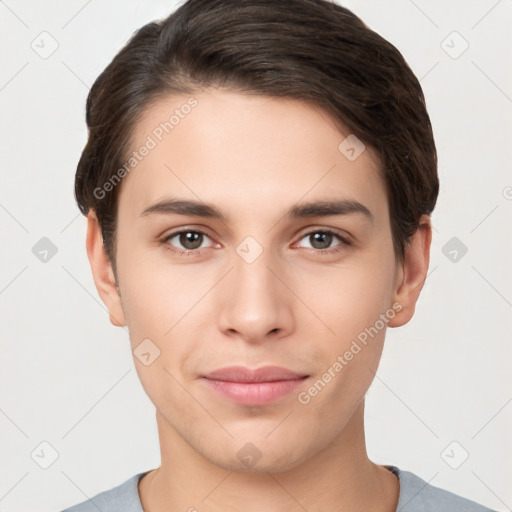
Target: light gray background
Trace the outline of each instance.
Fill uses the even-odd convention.
[[[78,212],[73,196],[74,171],[86,138],[84,107],[89,86],[136,29],[150,20],[166,16],[177,4],[172,1],[34,1],[0,0],[1,67],[0,72],[0,221],[1,225],[0,300],[2,330],[0,418],[0,511],[57,511],[118,484],[138,472],[158,467],[160,461],[154,409],[138,381],[129,347],[128,331],[111,326],[93,283],[85,250],[85,220]],[[422,82],[439,152],[441,192],[433,218],[434,232],[430,272],[412,322],[402,328],[389,330],[383,360],[367,399],[367,434],[369,455],[375,462],[395,465],[414,472],[432,483],[501,511],[512,510],[512,389],[510,376],[512,300],[510,223],[512,216],[512,72],[510,64],[512,1],[368,0],[342,2],[399,49]],[[39,260],[31,250],[42,237],[48,237],[59,251],[45,263]],[[469,250],[454,262],[442,252],[451,237],[457,237]],[[59,456],[46,470],[39,466],[51,463],[53,449]],[[52,50],[52,38],[59,46],[50,57],[43,53]],[[469,49],[456,58],[466,43]]]

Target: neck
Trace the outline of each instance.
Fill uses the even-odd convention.
[[[157,411],[157,420],[161,450],[161,466],[145,475],[139,482],[139,492],[143,508],[148,511],[171,510],[220,512],[243,510],[247,512],[265,510],[269,512],[315,511],[357,511],[372,510],[380,512],[395,512],[398,500],[399,486],[397,477],[381,466],[376,465],[368,459],[364,435],[364,404],[363,400],[345,427],[334,440],[314,456],[287,471],[279,473],[265,472],[238,472],[225,469],[206,459],[183,440],[166,420]]]

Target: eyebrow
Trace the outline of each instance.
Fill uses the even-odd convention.
[[[362,214],[372,222],[374,221],[374,217],[368,208],[359,202],[354,200],[344,199],[339,200],[321,201],[317,201],[300,204],[296,204],[287,211],[283,217],[294,219],[343,215],[358,213]],[[148,207],[141,213],[140,217],[155,214],[169,215],[174,214],[194,216],[216,219],[226,223],[227,217],[220,209],[213,205],[201,201],[172,199],[167,199],[158,202]]]

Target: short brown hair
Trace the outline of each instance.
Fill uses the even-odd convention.
[[[301,100],[319,106],[374,150],[379,157],[388,199],[395,256],[402,261],[409,238],[418,228],[421,214],[432,214],[438,195],[437,155],[430,121],[420,83],[398,50],[366,25],[348,9],[327,0],[189,0],[165,19],[147,24],[136,32],[96,80],[88,95],[86,109],[88,140],[78,164],[75,180],[75,197],[84,216],[92,209],[96,212],[102,232],[104,246],[115,271],[117,207],[118,187],[111,187],[99,197],[96,191],[120,169],[126,159],[137,120],[150,104],[170,94],[192,94],[208,87],[226,87],[235,91]]]

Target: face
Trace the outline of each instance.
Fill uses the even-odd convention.
[[[406,275],[394,256],[385,186],[378,170],[378,161],[368,147],[354,160],[352,152],[338,149],[350,132],[341,132],[327,114],[303,102],[212,90],[193,95],[194,107],[187,96],[171,96],[151,107],[137,123],[132,150],[152,146],[123,180],[118,200],[117,267],[120,302],[110,296],[105,301],[117,323],[128,325],[135,364],[144,389],[156,407],[159,427],[180,439],[204,458],[225,468],[241,471],[283,471],[293,468],[335,442],[360,405],[377,369],[387,326],[396,324],[410,308],[397,292]],[[180,112],[171,129],[165,123],[176,108]]]

